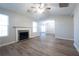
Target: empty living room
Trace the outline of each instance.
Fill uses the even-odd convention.
[[[0,3],[0,56],[79,56],[79,3]]]

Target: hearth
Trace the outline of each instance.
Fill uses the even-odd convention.
[[[21,40],[27,40],[29,37],[29,31],[27,30],[19,30],[18,33],[18,39]]]

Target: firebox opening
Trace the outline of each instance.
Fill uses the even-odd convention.
[[[29,38],[29,32],[25,30],[20,30],[18,34],[19,34],[19,40],[25,40]]]

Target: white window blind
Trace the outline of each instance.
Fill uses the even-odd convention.
[[[8,36],[8,24],[9,26],[8,21],[8,16],[3,14],[0,14],[0,37],[4,36]]]
[[[37,22],[33,22],[33,32],[37,32]]]

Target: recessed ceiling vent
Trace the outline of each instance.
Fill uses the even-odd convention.
[[[59,3],[59,7],[61,8],[64,7],[68,7],[69,5],[69,3]]]

